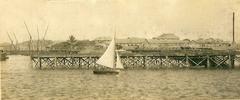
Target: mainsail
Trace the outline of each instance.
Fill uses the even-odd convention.
[[[96,63],[110,68],[115,68],[115,38],[113,38],[110,44],[105,52]]]
[[[117,52],[117,57],[116,68],[120,69],[124,69],[124,68],[121,62],[120,57]]]

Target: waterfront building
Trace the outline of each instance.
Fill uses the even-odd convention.
[[[207,49],[222,50],[226,50],[230,46],[230,42],[225,41],[218,39],[209,38],[207,39],[203,39],[201,38],[197,40],[193,40],[187,39],[180,40],[180,38],[174,34],[170,33],[165,33],[159,36],[151,38],[153,39],[140,38],[134,37],[130,37],[122,39],[117,39],[117,45],[121,46],[122,48],[126,50],[129,49],[140,49],[159,50],[166,49],[171,50],[192,49]],[[110,41],[110,38],[106,38],[106,37],[104,38],[99,38],[95,40],[96,44],[104,48],[106,48]]]

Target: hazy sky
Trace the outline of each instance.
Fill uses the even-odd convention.
[[[47,33],[46,39],[59,40],[64,40],[68,39],[68,36],[72,34],[78,39],[93,39],[99,36],[111,36],[115,29],[117,34],[117,36],[122,38],[131,36],[152,38],[151,37],[157,36],[163,33],[174,33],[182,39],[187,38],[193,39],[214,37],[226,40],[231,40],[232,36],[232,11],[236,13],[235,19],[236,18],[235,24],[236,40],[240,43],[240,0],[0,0],[0,42],[10,42],[6,33],[8,31],[13,38],[13,31],[21,42],[28,39],[28,35],[24,23],[25,20],[34,39],[37,39],[37,28],[38,26],[41,38],[48,24],[49,26],[48,35]]]

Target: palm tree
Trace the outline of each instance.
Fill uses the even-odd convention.
[[[69,36],[69,41],[71,44],[76,42],[76,40],[74,36],[72,35]]]
[[[70,54],[71,54],[73,47],[76,41],[77,41],[73,35],[70,35],[69,38],[68,42],[70,43]]]

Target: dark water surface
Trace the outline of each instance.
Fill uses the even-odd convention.
[[[119,75],[93,75],[91,70],[36,70],[31,68],[30,58],[25,56],[11,56],[7,61],[1,62],[1,96],[3,100],[73,100],[71,99],[80,100],[107,100],[153,100],[157,100],[162,99],[167,100],[178,99],[188,99],[190,100],[195,99],[207,99],[211,100],[214,99],[240,99],[240,69],[228,70],[159,70],[155,71],[151,70],[129,70],[121,72]]]

